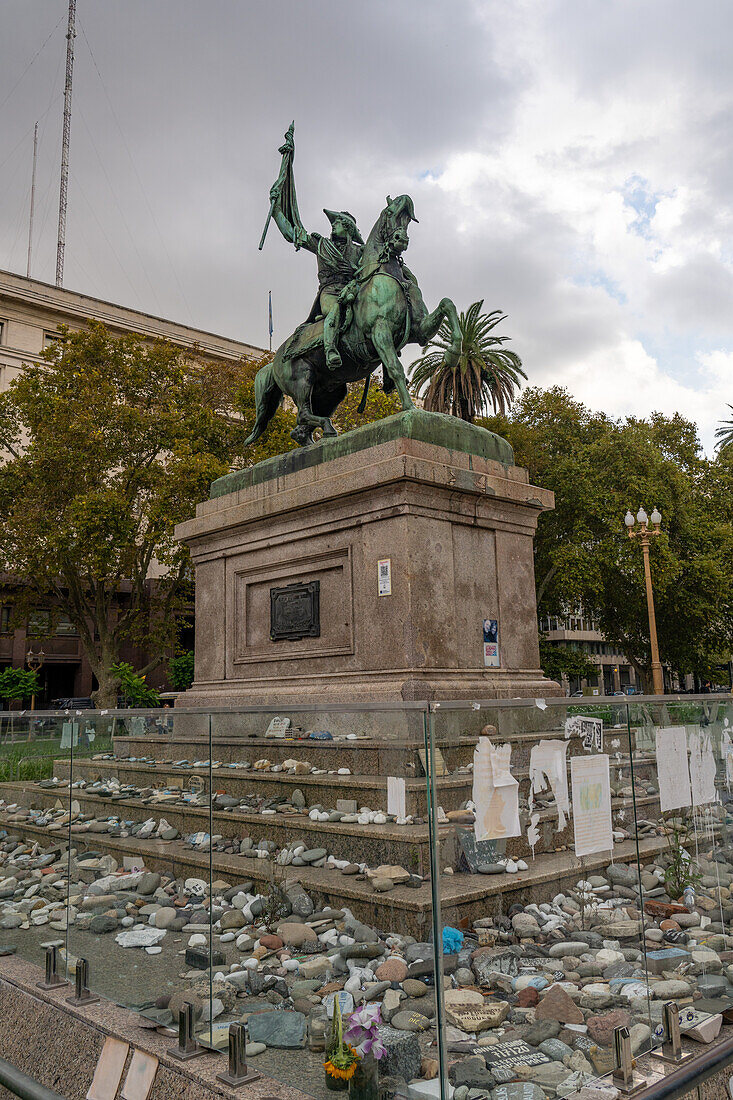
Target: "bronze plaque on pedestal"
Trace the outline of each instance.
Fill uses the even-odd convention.
[[[271,610],[270,637],[272,641],[289,640],[297,640],[307,637],[320,637],[320,580],[294,583],[286,586],[270,589],[270,604]]]

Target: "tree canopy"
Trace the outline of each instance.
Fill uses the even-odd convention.
[[[20,581],[15,612],[27,611],[39,594],[50,598],[55,610],[66,612],[76,628],[100,686],[98,701],[105,706],[115,702],[117,679],[109,668],[119,662],[122,641],[144,642],[156,662],[175,639],[177,615],[190,589],[188,553],[174,539],[175,524],[189,517],[214,478],[226,472],[240,449],[244,429],[235,414],[232,396],[239,391],[241,368],[237,363],[210,365],[164,341],[145,341],[135,336],[114,336],[102,325],[93,321],[83,332],[63,330],[62,338],[43,354],[43,362],[25,364],[0,402],[0,512],[0,569]]]
[[[678,414],[668,418],[656,412],[646,419],[615,420],[603,413],[593,413],[558,386],[544,391],[534,387],[525,391],[509,417],[495,416],[482,423],[507,438],[514,448],[517,463],[528,468],[532,482],[555,491],[555,510],[540,517],[534,551],[539,615],[559,614],[579,607],[596,619],[603,634],[623,652],[645,682],[649,683],[650,647],[641,548],[627,536],[622,517],[628,509],[659,507],[662,513],[662,534],[652,539],[651,560],[661,660],[679,672],[704,676],[729,653],[733,635],[733,455],[728,451],[711,460],[702,455],[695,425]]]
[[[73,622],[100,687],[94,697],[100,706],[114,705],[120,681],[122,647],[126,643],[143,646],[152,659],[139,673],[146,675],[175,648],[180,617],[192,595],[189,554],[174,538],[175,525],[193,515],[197,503],[207,498],[211,482],[235,467],[249,466],[296,446],[288,434],[295,423],[295,411],[282,406],[259,444],[245,449],[243,443],[254,416],[254,375],[265,360],[211,363],[166,341],[114,335],[97,321],[80,331],[64,330],[39,363],[25,364],[0,401],[0,570],[17,583],[13,617],[26,617],[40,596]],[[355,413],[362,386],[355,387],[336,418],[343,429],[395,411],[394,401],[373,386],[364,414]]]

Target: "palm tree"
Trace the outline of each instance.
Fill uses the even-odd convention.
[[[718,440],[717,448],[721,453],[733,445],[733,419],[725,421],[722,421],[720,426],[716,431],[715,435]],[[728,408],[733,412],[733,406],[728,404]]]
[[[498,309],[486,314],[481,314],[483,300],[472,304],[466,313],[460,313],[461,344],[459,361],[454,369],[445,363],[445,352],[451,347],[451,334],[446,321],[442,324],[435,337],[427,346],[425,354],[412,365],[411,386],[417,396],[424,394],[424,408],[428,411],[449,413],[470,422],[493,406],[495,412],[506,414],[525,375],[520,356],[502,346],[510,337],[496,336],[491,333],[506,316]]]

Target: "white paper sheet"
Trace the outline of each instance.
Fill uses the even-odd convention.
[[[689,761],[692,802],[694,806],[705,805],[717,801],[718,797],[715,786],[716,764],[712,744],[710,729],[705,727],[690,731],[689,740],[690,756]]]
[[[473,785],[472,796],[476,808],[474,830],[477,841],[513,837],[521,835],[518,804],[519,786],[510,769],[511,744],[494,747],[488,737],[480,737],[474,753]]]
[[[573,733],[582,738],[583,747],[586,751],[600,753],[602,749],[603,727],[602,719],[576,715],[565,719],[565,736],[567,740]]]
[[[531,749],[529,770],[530,782],[530,812],[534,803],[534,796],[549,788],[555,796],[558,814],[558,831],[562,831],[566,824],[566,817],[570,812],[570,802],[568,789],[566,759],[567,741],[543,739]]]
[[[684,725],[657,729],[655,745],[661,812],[689,806],[691,802],[690,776],[688,763],[686,731]]]
[[[605,753],[585,757],[573,756],[570,761],[574,828],[575,856],[579,857],[612,850],[613,842],[611,807],[609,757]]]
[[[406,809],[406,787],[404,778],[390,776],[387,780],[387,813],[403,819],[407,816]]]

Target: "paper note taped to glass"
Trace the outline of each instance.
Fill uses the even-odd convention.
[[[473,796],[475,807],[475,819],[474,828],[477,841],[521,836],[519,817],[519,785],[510,770],[511,743],[495,747],[487,737],[481,737],[474,751]]]

